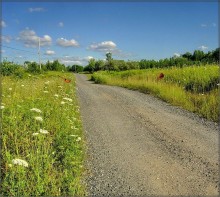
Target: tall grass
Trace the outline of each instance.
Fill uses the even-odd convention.
[[[83,172],[84,147],[82,129],[78,104],[76,99],[74,74],[66,73],[51,72],[47,74],[35,75],[30,75],[23,79],[18,79],[10,77],[3,77],[2,82],[2,101],[1,105],[2,127],[1,181],[1,196],[64,196],[85,195],[85,187],[81,181]],[[71,79],[71,83],[65,83],[63,79],[57,75]]]
[[[219,113],[219,94],[218,90],[219,82],[219,69],[217,65],[208,65],[206,66],[177,68],[175,67],[164,69],[158,69],[136,70],[117,72],[97,72],[92,75],[92,79],[97,83],[99,83],[120,86],[136,90],[140,90],[141,92],[150,93],[174,105],[180,106],[190,111],[198,113],[201,116],[206,118],[210,120],[218,121]],[[162,72],[165,76],[162,80],[157,80],[157,76]]]

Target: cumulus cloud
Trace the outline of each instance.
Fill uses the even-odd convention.
[[[45,11],[45,9],[40,7],[35,7],[37,8],[29,8],[28,11],[32,13],[33,12],[41,12]]]
[[[203,45],[197,48],[200,48],[198,49],[204,50],[208,49],[208,47]]]
[[[59,27],[63,27],[64,25],[64,23],[63,22],[59,22],[58,25]]]
[[[7,26],[5,22],[5,21],[2,20],[1,23],[1,27],[6,27]]]
[[[74,39],[68,40],[63,38],[59,38],[58,40],[57,38],[57,43],[59,46],[66,47],[78,47],[79,45],[79,43],[75,40]]]
[[[30,30],[28,28],[24,30],[19,33],[19,37],[16,39],[22,42],[27,47],[38,47],[39,43],[39,38],[40,38],[40,45],[42,46],[46,46],[51,45],[52,41],[52,38],[48,35],[44,35],[43,37],[39,37],[36,33],[34,32],[36,31]]]
[[[12,36],[1,36],[1,41],[3,42],[10,43],[12,38],[10,37]]]
[[[103,41],[103,42],[92,44],[87,48],[87,49],[95,51],[106,52],[111,52],[117,49],[116,47],[118,46],[112,41]]]
[[[49,50],[48,49],[45,53],[45,55],[54,55],[55,53],[55,51]]]

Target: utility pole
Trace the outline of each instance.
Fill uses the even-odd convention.
[[[38,51],[39,61],[40,71],[41,69],[41,63],[40,50],[40,36],[39,39],[39,44]]]

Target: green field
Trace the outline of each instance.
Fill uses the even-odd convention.
[[[82,131],[82,125],[80,117],[79,107],[76,99],[75,84],[75,80],[74,75],[70,73],[53,72],[37,75],[28,74],[22,80],[15,77],[2,77],[2,101],[1,105],[2,127],[1,182],[1,192],[2,196],[64,196],[85,195],[85,188],[82,182],[82,177],[84,170],[84,160],[85,154],[84,137]],[[63,78],[57,75],[71,79],[71,83],[66,83]]]
[[[124,87],[135,90],[138,90],[145,93],[149,93],[154,95],[160,98],[165,101],[188,110],[196,113],[203,117],[217,122],[219,115],[219,94],[218,90],[219,84],[219,67],[216,65],[208,65],[204,66],[193,66],[180,68],[174,67],[163,69],[156,69],[134,70],[123,71],[119,72],[113,71],[102,71],[94,73],[91,78],[95,83],[99,83],[118,86]],[[164,79],[156,80],[160,73],[164,73]]]

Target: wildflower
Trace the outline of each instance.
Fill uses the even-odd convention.
[[[65,104],[65,102],[63,101],[61,101],[61,104]]]
[[[13,88],[9,88],[10,92],[12,89]]]
[[[80,141],[81,141],[81,137],[78,137],[76,140],[77,142]]]
[[[220,84],[219,82],[217,85],[218,87]]]
[[[40,133],[34,133],[31,135],[35,136],[39,134]]]
[[[40,133],[44,134],[48,134],[50,132],[46,131],[48,130],[40,129]]]
[[[27,76],[32,76],[30,74]]]
[[[6,107],[2,105],[1,107],[0,105],[0,109],[4,109]]]
[[[48,93],[48,91],[43,91],[44,93]]]
[[[13,167],[12,166],[12,164],[8,164],[9,168]]]
[[[57,94],[53,95],[56,97],[59,97],[59,95]]]
[[[43,120],[43,118],[39,116],[35,117],[35,120],[40,121],[42,122]]]
[[[78,135],[69,135],[72,137],[78,137]]]
[[[78,130],[79,129],[74,126],[71,126],[71,130],[72,129]]]
[[[21,86],[24,87],[23,83]]]
[[[16,165],[20,165],[26,167],[28,167],[28,163],[24,160],[20,159],[14,159],[13,158],[12,163]]]
[[[36,108],[33,108],[29,110],[34,111],[39,113],[43,113],[42,112],[41,110]]]
[[[65,97],[65,98],[62,99],[72,102],[72,99]]]

